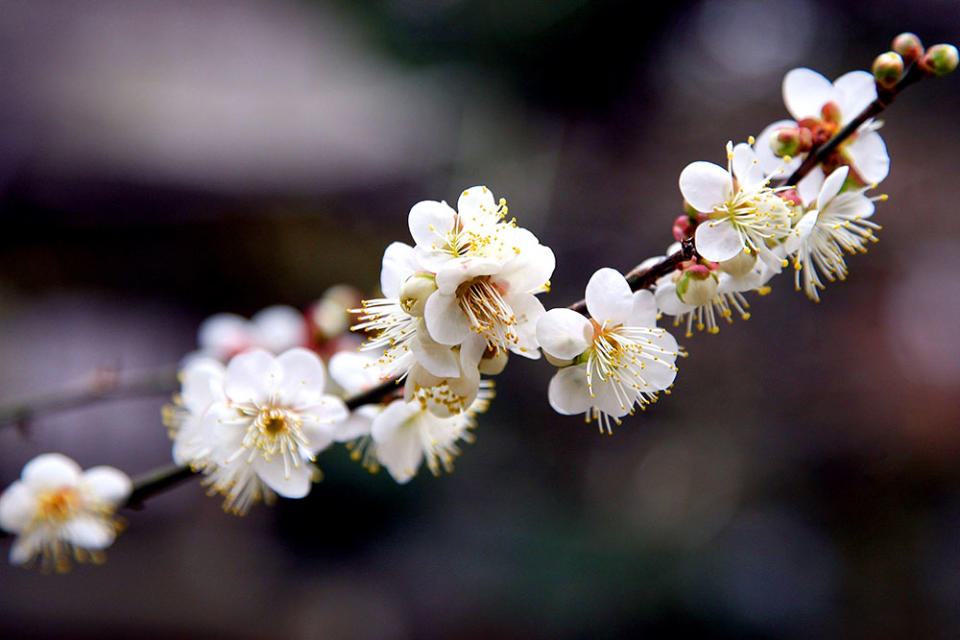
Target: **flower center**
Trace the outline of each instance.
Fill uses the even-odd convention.
[[[301,446],[306,447],[309,443],[302,430],[302,422],[297,414],[285,408],[273,406],[259,408],[253,420],[249,425],[242,441],[243,448],[251,450],[248,460],[252,460],[259,453],[267,462],[278,454],[284,457],[285,463],[289,460],[296,468],[299,464],[299,450]]]
[[[63,523],[75,515],[79,509],[82,500],[79,494],[75,489],[66,487],[42,493],[38,498],[37,505],[37,518],[52,523]]]
[[[519,342],[516,328],[518,321],[511,308],[504,300],[501,287],[491,281],[489,276],[481,276],[460,285],[456,292],[459,306],[468,319],[473,330],[485,337],[489,348],[506,348]]]

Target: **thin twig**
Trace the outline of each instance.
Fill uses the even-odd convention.
[[[128,374],[122,377],[115,373],[98,375],[94,373],[82,384],[75,383],[65,388],[39,396],[0,406],[0,427],[12,424],[18,424],[23,428],[33,419],[41,415],[83,407],[103,401],[171,393],[177,389],[176,366],[166,366],[161,368],[145,371],[136,375]]]

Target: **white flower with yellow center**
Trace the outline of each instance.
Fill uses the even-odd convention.
[[[696,250],[703,258],[715,262],[730,260],[745,250],[757,255],[771,267],[779,270],[782,261],[767,246],[781,241],[790,231],[789,210],[786,204],[768,185],[768,181],[760,167],[753,149],[747,144],[734,145],[727,143],[728,165],[726,169],[710,162],[698,161],[687,166],[680,175],[679,186],[685,200],[696,210],[707,214],[709,218],[698,225],[695,234]]]
[[[571,362],[556,373],[549,385],[549,402],[556,411],[565,415],[586,414],[587,421],[597,418],[601,432],[611,433],[610,420],[618,424],[621,417],[655,400],[658,392],[671,386],[678,370],[675,364],[679,349],[675,339],[664,330],[656,327],[657,308],[652,294],[645,290],[634,293],[623,276],[614,269],[602,268],[592,276],[586,288],[585,300],[590,319],[570,309],[551,309],[538,321],[537,336],[544,351],[557,361]]]
[[[867,243],[877,241],[873,232],[881,227],[869,219],[874,211],[874,203],[872,199],[864,195],[865,188],[839,193],[848,176],[848,167],[840,167],[831,173],[823,183],[816,198],[815,207],[801,218],[787,244],[788,250],[794,255],[795,283],[797,290],[803,288],[810,300],[819,301],[819,290],[824,288],[821,276],[830,281],[845,279],[847,274],[844,253],[865,252]]]
[[[103,561],[103,550],[112,544],[121,526],[113,514],[128,498],[132,490],[132,483],[127,475],[113,467],[99,466],[83,471],[71,458],[55,453],[37,456],[23,468],[20,479],[7,488],[0,497],[0,527],[18,536],[10,550],[10,562],[19,565],[29,564],[39,555],[43,571],[55,570],[61,572],[69,569],[72,561]]]
[[[383,465],[397,482],[402,484],[408,482],[417,472],[424,460],[432,473],[437,476],[441,471],[452,472],[454,459],[460,454],[459,442],[473,442],[474,437],[471,429],[476,425],[475,414],[485,412],[494,394],[490,382],[484,381],[471,405],[463,412],[442,418],[427,410],[417,401],[395,400],[373,419],[371,431],[376,459]]]
[[[336,436],[335,424],[345,421],[349,412],[341,399],[324,394],[325,374],[323,364],[314,352],[297,347],[276,356],[261,350],[249,351],[234,357],[227,366],[223,379],[224,401],[215,403],[206,410],[202,430],[211,440],[209,448],[212,452],[201,461],[211,490],[225,495],[225,509],[242,514],[260,498],[270,498],[271,491],[288,498],[299,498],[306,495],[317,472],[312,463],[318,453],[329,446]]]
[[[410,211],[409,224],[420,266],[435,275],[436,290],[427,299],[423,314],[428,332],[434,341],[449,346],[461,345],[471,334],[481,335],[491,350],[507,350],[532,358],[540,357],[535,335],[536,321],[545,311],[534,294],[547,290],[556,261],[551,250],[541,245],[532,233],[504,220],[507,211],[505,201],[495,203],[492,193],[485,187],[479,186],[463,191],[456,212],[444,202],[424,201],[415,205]]]

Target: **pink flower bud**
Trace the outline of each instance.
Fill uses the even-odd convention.
[[[904,32],[895,37],[892,43],[892,50],[901,56],[904,64],[909,64],[921,57],[924,53],[924,49],[920,40],[916,35],[910,32]]]

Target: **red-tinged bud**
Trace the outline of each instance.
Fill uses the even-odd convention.
[[[691,222],[689,216],[685,215],[681,215],[676,218],[673,224],[672,232],[675,239],[678,242],[690,237],[691,231]]]
[[[946,44],[938,44],[930,47],[926,52],[918,61],[918,66],[928,75],[942,76],[953,72],[957,67],[960,60],[957,48],[952,45]]]
[[[821,110],[821,114],[824,121],[832,123],[839,124],[842,116],[840,108],[835,102],[829,101],[822,106]]]
[[[702,265],[696,265],[684,271],[677,281],[676,292],[680,300],[686,304],[696,306],[707,304],[717,296],[718,280],[710,269]]]
[[[901,56],[892,50],[876,57],[872,66],[872,71],[876,84],[884,89],[892,89],[900,79],[903,73],[904,67],[904,62]]]
[[[812,143],[812,135],[810,129],[805,127],[793,126],[778,128],[775,133],[770,139],[770,143],[771,149],[776,156],[781,157],[793,157],[800,153],[804,153],[810,150]]]
[[[904,63],[908,65],[921,57],[924,53],[924,49],[919,37],[910,32],[904,32],[895,37],[892,43],[892,50],[897,53],[902,57]]]
[[[783,190],[778,192],[777,195],[786,202],[791,205],[802,205],[802,201],[798,192],[794,187],[789,189]]]

